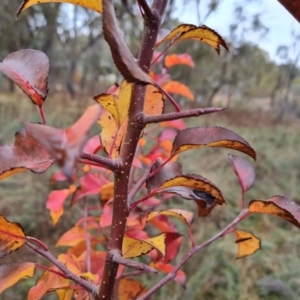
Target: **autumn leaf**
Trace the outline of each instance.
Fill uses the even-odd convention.
[[[38,144],[42,147],[53,157],[54,157],[68,178],[71,178],[78,157],[86,141],[86,135],[92,126],[100,116],[101,107],[97,104],[89,106],[84,113],[76,123],[67,129],[58,129],[45,125],[25,122],[27,132],[38,142]]]
[[[118,281],[117,290],[117,299],[120,300],[131,300],[136,299],[141,296],[147,292],[147,290],[144,286],[140,281],[131,279],[127,277],[123,277]]]
[[[129,258],[138,257],[146,254],[150,252],[151,250],[156,249],[160,252],[161,252],[164,257],[166,249],[165,240],[166,236],[167,235],[163,234],[158,235],[158,236],[144,240],[141,240],[132,238],[125,236],[123,240],[122,250],[122,254],[124,258]]]
[[[100,140],[98,135],[95,135],[86,142],[83,148],[83,152],[95,154],[93,153],[97,153],[100,149],[101,151],[102,145],[100,144]]]
[[[199,127],[187,128],[182,130],[178,133],[173,143],[173,147],[171,152],[172,156],[180,153],[184,151],[197,148],[210,147],[216,147],[227,148],[239,151],[244,153],[256,160],[256,154],[254,150],[247,141],[234,132],[228,129],[221,127],[215,127]]]
[[[24,231],[22,227],[19,223],[11,222],[7,221],[1,214],[0,217],[0,258],[4,257],[13,251],[15,251],[22,247],[26,240]]]
[[[10,78],[13,82],[17,84],[32,101],[35,105],[41,106],[45,100],[47,96],[48,92],[48,82],[49,64],[49,60],[47,56],[43,52],[36,50],[29,49],[25,49],[11,53],[5,57],[2,63],[0,63],[0,71]]]
[[[193,68],[195,66],[194,62],[192,58],[189,54],[185,53],[181,54],[175,54],[167,55],[165,58],[165,65],[168,69],[169,68],[175,65],[182,64],[187,65]]]
[[[266,200],[252,200],[249,204],[249,213],[261,213],[270,214],[282,218],[300,228],[300,206],[288,198],[284,196],[278,196],[278,195]]]
[[[69,287],[71,283],[71,280],[63,278],[63,277],[59,275],[52,272],[46,271],[38,280],[35,286],[34,286],[29,290],[28,295],[28,300],[36,300],[40,299],[45,295],[56,290],[59,290],[64,289]],[[56,267],[51,265],[50,269],[56,271],[56,272],[60,272],[60,270]]]
[[[193,213],[185,210],[179,209],[170,209],[168,210],[164,210],[157,212],[150,212],[147,216],[147,221],[150,221],[151,219],[160,215],[162,215],[174,217],[180,220],[186,224],[187,226],[191,226],[193,219]]]
[[[231,164],[233,169],[237,176],[241,187],[243,192],[245,193],[252,185],[255,179],[255,173],[253,168],[249,161],[241,157],[229,154],[228,153],[228,158]]]
[[[36,264],[27,262],[25,263],[16,263],[6,264],[0,265],[0,283],[1,281],[0,289],[0,293],[4,292],[3,291],[17,283],[20,280],[26,278],[32,278],[34,274],[35,270],[35,265]]]
[[[147,85],[146,90],[146,92],[144,104],[144,113],[147,115],[159,115],[163,113],[164,109],[164,103],[163,94],[155,86],[151,85]]]
[[[177,194],[186,199],[195,201],[198,207],[198,216],[205,216],[209,214],[213,208],[217,205],[221,205],[226,203],[220,190],[208,180],[200,175],[190,174],[184,174],[186,175],[177,176],[166,181],[151,193],[160,193],[164,192]]]
[[[57,246],[66,246],[73,247],[80,243],[81,242],[86,240],[86,238],[84,230],[81,226],[77,226],[73,227],[62,235],[58,241],[56,245]]]
[[[215,49],[220,54],[220,45],[224,47],[227,51],[228,49],[226,43],[220,35],[209,27],[205,26],[196,27],[195,25],[185,24],[181,24],[176,28],[156,45],[157,47],[163,43],[169,41],[173,44],[182,40],[191,39],[201,41],[209,45]]]
[[[102,13],[102,0],[24,0],[19,9],[17,13],[18,17],[23,11],[32,6],[37,4],[44,3],[50,3],[54,2],[61,3],[68,3],[82,6],[86,8],[91,9],[99,13]]]
[[[161,262],[157,262],[155,263],[151,263],[150,266],[158,270],[168,274],[169,273],[173,272],[174,268],[175,267],[169,264],[165,264]],[[186,285],[186,277],[183,271],[182,270],[178,270],[174,279],[177,283],[179,283],[184,289]]]
[[[72,194],[75,190],[75,186],[71,185],[69,189],[57,190],[51,191],[49,195],[48,196],[46,203],[46,208],[50,210],[50,214],[52,219],[53,225],[54,227],[64,212],[63,205],[67,197]]]
[[[180,95],[188,98],[189,99],[194,101],[195,99],[193,94],[189,88],[184,84],[178,81],[170,81],[163,85],[163,88],[166,92],[171,93],[179,94]]]
[[[100,191],[100,195],[101,203],[104,203],[112,199],[114,195],[114,182],[108,182],[107,184],[103,185]]]
[[[259,239],[249,232],[239,231],[236,230],[235,233],[236,239],[235,243],[236,242],[238,246],[238,253],[236,259],[242,258],[253,254],[262,247]]]
[[[29,170],[35,173],[42,173],[46,171],[54,162],[54,160],[47,151],[44,150],[29,133],[24,129],[22,129],[15,134],[15,139],[14,144],[10,145],[0,146],[0,181],[13,175],[24,171]]]

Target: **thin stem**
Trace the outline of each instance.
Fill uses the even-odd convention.
[[[137,262],[126,259],[125,259],[117,252],[113,253],[111,253],[112,257],[112,261],[130,268],[136,269],[138,270],[157,274],[158,272],[157,270],[147,265]]]
[[[89,236],[88,227],[87,227],[88,209],[87,202],[85,196],[83,200],[84,206],[84,221],[83,225],[85,238],[86,244],[86,258],[87,272],[90,273],[91,269],[91,252],[90,254],[91,248],[91,242]]]
[[[219,112],[225,109],[226,108],[215,108],[213,107],[211,108],[195,109],[182,111],[178,112],[166,113],[167,114],[149,116],[144,115],[144,114],[140,116],[139,117],[138,121],[144,124],[157,123],[167,121],[175,120],[184,118],[200,116],[201,115]]]
[[[48,247],[41,241],[36,238],[28,236],[26,236],[26,239],[30,241],[32,241],[36,243],[46,251],[48,250]]]
[[[35,266],[41,269],[55,274],[67,279],[64,273],[60,272],[57,271],[49,268],[38,263],[35,263]]]
[[[66,266],[59,261],[47,250],[42,249],[26,241],[26,245],[34,251],[38,253],[49,261],[59,269],[65,276],[65,278],[72,280],[87,290],[95,295],[97,292],[97,287],[89,282],[83,279],[71,272],[70,271]]]
[[[43,109],[43,106],[41,105],[37,106],[39,107],[39,110],[42,121],[43,124],[46,125],[46,121]]]
[[[158,61],[160,57],[164,55],[167,50],[174,44],[172,43],[170,43],[156,58],[152,61],[151,65],[153,65]]]
[[[82,151],[79,157],[82,159],[96,163],[98,163],[100,167],[103,167],[113,171],[114,170],[119,169],[120,165],[120,162],[116,159],[112,160],[112,159],[107,158],[94,154],[83,152]]]
[[[147,299],[163,286],[171,280],[175,278],[177,273],[181,268],[193,255],[224,235],[231,227],[237,224],[243,220],[249,214],[248,209],[245,209],[241,211],[241,212],[233,221],[218,233],[203,243],[195,247],[189,251],[189,252],[182,260],[173,270],[173,271],[166,276],[149,290],[142,296],[137,299],[139,300],[145,300]]]
[[[154,18],[155,17],[152,10],[148,4],[146,0],[138,0],[138,3],[141,8],[142,8],[144,13],[143,16],[144,19],[150,19],[150,20]]]
[[[130,203],[140,189],[147,180],[149,177],[151,166],[150,164],[146,169],[143,175],[134,186],[131,190],[128,195],[128,203]]]

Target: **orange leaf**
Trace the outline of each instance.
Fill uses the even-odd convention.
[[[84,230],[83,228],[79,226],[75,226],[68,231],[63,234],[58,241],[56,245],[57,246],[71,246],[71,247],[75,246],[85,239],[85,235]]]
[[[31,263],[27,262],[29,263],[14,263],[10,264],[0,265],[0,283],[1,281],[0,289],[0,293],[4,292],[3,291],[17,283],[20,280],[24,278],[32,278],[34,274],[35,270],[35,263]]]
[[[190,89],[186,85],[181,83],[182,82],[174,81],[170,81],[163,85],[163,89],[167,92],[170,93],[180,94],[179,95],[189,98],[191,100],[195,100],[194,96]]]
[[[164,107],[164,102],[162,93],[155,87],[152,85],[147,85],[145,98],[144,107],[144,113],[147,115],[159,115],[163,113]]]
[[[91,9],[99,13],[102,13],[102,1],[98,0],[24,0],[22,4],[17,13],[17,16],[23,12],[23,11],[32,6],[36,4],[45,3],[57,2],[60,3],[68,3],[82,6],[86,8]]]
[[[101,199],[102,202],[106,202],[113,198],[114,192],[114,182],[110,182],[102,186],[100,193]]]
[[[175,54],[167,55],[165,58],[165,65],[168,69],[169,68],[175,65],[180,64],[184,64],[189,66],[193,68],[195,66],[194,62],[192,58],[189,54],[183,53],[185,54],[179,54],[181,55]]]
[[[72,300],[73,298],[74,290],[69,288],[70,289],[59,289],[55,291],[57,296],[58,300]]]
[[[24,129],[20,129],[15,135],[15,139],[14,144],[10,145],[0,146],[0,181],[8,177],[26,170],[27,169],[33,172],[38,173],[43,173],[54,163],[54,159],[39,145],[37,143],[35,139]]]
[[[126,277],[119,279],[118,286],[118,300],[132,300],[136,299],[141,296],[147,292],[147,290],[144,286],[140,281],[131,279]]]
[[[13,251],[15,251],[21,247],[26,241],[25,235],[24,231],[22,227],[19,223],[10,222],[7,220],[1,215],[0,216],[0,258],[2,258],[7,255]]]
[[[42,298],[45,295],[52,291],[64,289],[69,287],[71,282],[69,279],[66,279],[57,274],[47,271],[38,279],[38,280],[36,285],[29,290],[28,296],[28,300],[38,300]],[[51,266],[50,269],[59,272],[58,268],[54,266]]]
[[[254,236],[254,235],[248,232],[240,231],[235,231],[236,238],[236,242],[238,246],[238,253],[236,259],[242,258],[253,254],[262,247],[259,239]]]
[[[300,228],[300,206],[288,198],[284,196],[274,196],[267,200],[252,200],[249,204],[249,212],[254,213],[262,213],[274,215],[281,218],[286,220],[293,224],[299,228]]]

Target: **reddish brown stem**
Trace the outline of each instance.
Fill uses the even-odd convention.
[[[89,161],[93,163],[97,163],[99,167],[103,167],[108,169],[111,170],[115,170],[119,168],[119,161],[116,159],[114,160],[107,158],[94,154],[89,153],[81,152],[80,157],[82,159]]]
[[[41,104],[39,107],[39,110],[42,121],[43,124],[46,125],[46,121],[43,109],[43,107]]]
[[[234,226],[240,222],[247,216],[249,215],[248,209],[244,209],[233,221],[222,230],[211,238],[209,239],[203,243],[193,248],[182,260],[173,270],[173,271],[166,276],[149,290],[142,296],[137,299],[140,300],[145,300],[147,299],[163,286],[173,279],[175,278],[177,273],[181,268],[193,255],[209,245],[213,242],[220,238],[233,226]]]
[[[113,257],[112,253],[121,253],[122,246],[126,223],[129,214],[128,197],[128,191],[130,174],[133,158],[144,126],[141,126],[137,121],[137,116],[142,112],[144,107],[145,91],[146,87],[141,83],[136,83],[134,87],[128,115],[129,115],[128,126],[121,149],[120,156],[120,165],[119,169],[114,171],[115,175],[115,182],[113,206],[113,216],[109,241],[108,242],[108,252],[104,269],[101,283],[97,299],[112,299],[116,276],[119,264],[113,261]],[[167,0],[154,0],[152,5],[153,19],[145,19],[144,30],[141,48],[138,59],[138,64],[144,73],[149,73],[151,61],[155,47],[155,43],[159,29],[161,20],[167,4]],[[110,43],[109,36],[106,40]]]
[[[36,243],[46,251],[48,250],[48,247],[41,241],[36,238],[28,236],[26,236],[26,239],[30,241],[32,241]]]
[[[35,263],[35,266],[41,269],[55,274],[61,276],[61,277],[66,278],[65,274],[61,272],[51,269],[38,263]]]

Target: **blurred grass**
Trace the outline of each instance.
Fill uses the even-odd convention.
[[[248,300],[266,299],[270,300],[289,299],[299,299],[300,291],[300,232],[295,226],[276,218],[263,215],[257,215],[245,220],[237,228],[251,232],[262,239],[262,249],[250,257],[235,261],[236,249],[233,235],[229,235],[213,244],[196,255],[185,265],[184,270],[187,276],[187,287],[184,291],[178,284],[172,282],[158,292],[153,299],[163,299]],[[276,194],[285,195],[300,203],[300,162],[298,152],[300,144],[299,134],[300,120],[294,119],[279,123],[265,112],[254,110],[243,110],[239,109],[187,120],[188,126],[219,125],[233,130],[245,138],[257,152],[257,161],[253,162],[256,172],[256,182],[246,196],[247,201],[254,199],[266,199]],[[76,222],[80,209],[79,205],[69,208],[57,227],[52,228],[48,212],[45,208],[45,200],[50,190],[49,179],[54,169],[44,174],[22,173],[0,182],[0,212],[12,221],[20,222],[24,227],[27,234],[40,238],[48,245],[54,245],[61,234]],[[193,231],[198,244],[210,237],[227,224],[239,213],[241,202],[240,190],[237,179],[226,158],[227,153],[235,153],[227,149],[203,149],[185,152],[179,156],[185,173],[196,173],[208,178],[222,190],[228,205],[216,208],[207,218],[197,219],[193,226]],[[13,143],[14,133],[23,126],[19,118],[34,121],[39,121],[38,109],[22,94],[0,95],[0,145]],[[92,99],[71,100],[62,95],[49,96],[45,105],[45,112],[48,124],[57,127],[66,127],[72,124],[82,113],[88,104],[93,103]],[[27,292],[35,280],[24,280],[0,296],[1,300],[26,299]],[[34,255],[24,249],[21,249],[0,262],[15,261],[36,260]],[[178,199],[173,200],[176,206],[183,206],[196,212],[196,205],[191,201]],[[159,278],[143,275],[149,287]],[[187,237],[179,258],[188,251],[189,243]],[[96,125],[94,132],[100,131]],[[182,233],[186,231],[183,226]]]

